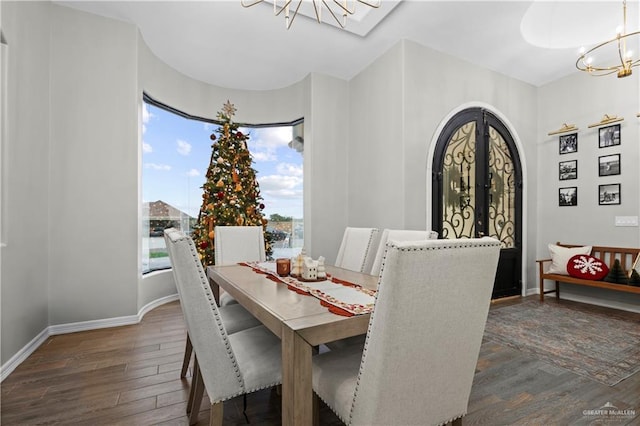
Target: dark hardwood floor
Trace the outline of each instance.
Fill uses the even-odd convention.
[[[174,302],[159,307],[148,313],[138,325],[52,336],[1,384],[1,425],[70,424],[95,425],[188,425],[185,411],[190,379],[179,379],[186,334],[179,302]],[[603,385],[509,348],[485,341],[482,346],[469,405],[469,414],[462,420],[465,425],[582,425],[592,424],[640,425],[640,372],[612,387]],[[247,415],[252,425],[280,425],[280,400],[275,391],[266,390],[249,395]],[[584,410],[596,410],[607,402],[637,412],[634,417],[607,419],[583,415]],[[224,415],[226,425],[246,425],[242,411],[242,397],[225,402]],[[339,425],[343,423],[323,404],[320,410],[321,425]],[[208,404],[204,401],[198,424],[208,424]],[[504,304],[522,303],[520,298],[496,303],[492,309]],[[585,311],[605,309],[583,304]],[[629,317],[640,319],[640,314],[629,313]]]

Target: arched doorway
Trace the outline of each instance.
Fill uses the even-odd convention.
[[[444,238],[467,238],[491,236],[503,242],[492,298],[497,298],[520,295],[522,290],[522,170],[516,145],[508,129],[496,116],[486,109],[474,107],[462,111],[453,116],[444,127],[438,138],[433,159],[432,188],[432,227]]]

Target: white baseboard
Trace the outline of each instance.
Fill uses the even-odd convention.
[[[562,292],[560,297],[561,301],[563,299],[583,303],[590,304],[603,307],[610,308],[627,311],[629,312],[640,313],[640,308],[630,307],[632,306],[617,304],[619,303],[605,301],[589,297],[585,297],[568,293],[566,292]]]
[[[178,295],[174,294],[157,299],[142,307],[136,315],[127,316],[57,325],[49,326],[43,330],[32,340],[0,367],[0,383],[23,362],[50,336],[97,329],[137,324],[141,321],[146,313],[159,306],[173,301],[178,300]]]
[[[623,304],[591,297],[578,295],[566,291],[562,291],[560,298],[561,299],[582,303],[590,304],[603,307],[610,308],[627,311],[629,312],[640,313],[640,307],[637,307]],[[530,294],[540,294],[539,288],[537,288]],[[555,294],[553,295],[544,297],[550,297],[555,299]]]
[[[49,337],[48,328],[43,330],[26,345],[7,361],[6,363],[2,365],[0,373],[0,383],[23,362]]]

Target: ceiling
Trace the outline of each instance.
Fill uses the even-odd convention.
[[[358,4],[356,10],[366,12],[365,17],[347,20],[347,31],[298,15],[288,31],[282,16],[273,16],[273,5],[266,2],[245,9],[238,0],[196,1],[65,1],[53,0],[58,4],[132,23],[138,27],[147,45],[161,60],[185,75],[214,85],[231,88],[262,90],[285,87],[302,79],[311,72],[322,73],[349,80],[400,40],[406,39],[537,86],[545,84],[575,72],[578,47],[613,38],[616,28],[622,21],[622,1],[521,1],[515,0],[493,1],[424,1],[410,0],[398,1],[382,0],[380,11]],[[640,28],[639,0],[627,0],[628,32]],[[323,18],[331,18],[324,8]]]

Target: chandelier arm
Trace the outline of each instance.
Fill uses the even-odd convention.
[[[366,5],[373,8],[379,8],[381,5],[381,0],[379,0],[376,2],[375,3],[366,1],[367,0],[357,0],[358,2]]]
[[[241,0],[241,5],[246,8],[251,7],[259,3],[261,3],[265,0],[255,0],[247,3],[245,0]]]
[[[321,7],[322,6],[318,7],[316,0],[314,0],[312,1],[314,12],[316,17],[316,21],[319,23],[321,23]]]
[[[345,0],[343,5],[339,1],[339,0],[333,0],[333,4],[334,3],[347,14],[352,15],[356,12],[355,3],[354,1],[353,10],[349,10],[347,6],[347,2]],[[327,7],[328,8],[329,8],[328,4]]]
[[[294,0],[286,0],[283,5],[278,11],[277,8],[277,2],[278,1],[274,0],[273,5],[274,3],[274,16],[278,16],[284,11],[285,11],[292,2]],[[299,0],[300,3],[303,0]],[[300,4],[299,2],[298,6],[298,8]]]
[[[618,37],[617,45],[618,55],[620,59],[623,69],[626,69],[626,62],[624,57],[623,50],[626,50],[626,48],[622,46],[627,44],[622,42],[623,38],[622,37]]]
[[[296,16],[298,15],[298,11],[302,3],[302,0],[299,0],[294,12],[290,19],[287,21],[289,22],[285,21],[285,23],[286,29],[289,30]],[[287,4],[291,3],[292,0],[288,0]]]
[[[346,27],[345,26],[339,19],[331,8],[327,3],[326,0],[322,0],[322,2],[325,6],[331,15],[339,26],[344,29]]]
[[[614,38],[606,41],[599,44],[588,50],[580,56],[576,62],[576,67],[583,71],[595,70],[600,71],[610,71],[614,72],[617,71],[618,67],[604,67],[606,68],[586,64],[585,60],[590,54],[604,46],[611,43],[618,41],[618,37]],[[578,65],[581,61],[583,65],[584,63],[584,68],[582,68]],[[632,33],[633,34],[640,33],[640,32]]]

